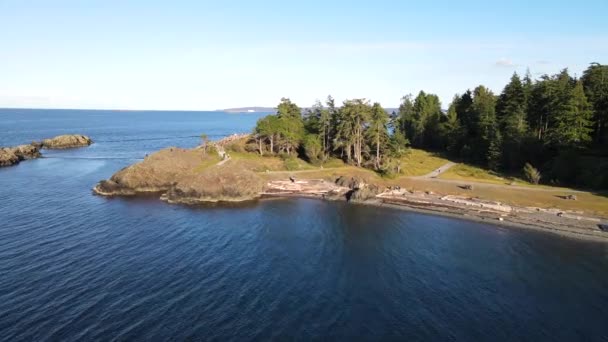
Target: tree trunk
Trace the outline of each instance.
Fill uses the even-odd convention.
[[[355,145],[355,156],[358,168],[359,167],[361,166],[361,132],[359,120],[358,119],[356,123],[355,134],[356,132],[355,137],[356,138]]]
[[[260,137],[258,140],[257,138],[259,147],[259,152],[261,156],[263,155],[262,140]]]
[[[349,144],[346,146],[347,162],[350,163],[351,161],[351,150],[352,146],[353,145]]]
[[[356,156],[357,166],[360,167],[361,165],[361,142],[360,138],[359,138],[356,145]]]
[[[379,142],[380,134],[380,128],[378,125],[378,129],[376,143],[377,147],[376,152],[376,169],[379,169],[380,151],[380,145],[379,147],[380,140]]]
[[[270,153],[273,154],[274,154],[274,135],[271,135],[269,139],[270,139]]]
[[[325,159],[326,151],[326,129],[324,125],[323,136],[323,154],[322,158],[323,160]]]

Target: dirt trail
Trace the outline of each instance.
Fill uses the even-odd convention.
[[[453,162],[449,162],[435,170],[425,175],[416,177],[414,178],[435,178],[442,174],[455,165],[457,164]]]
[[[219,157],[220,157],[221,161],[216,164],[215,166],[221,166],[230,160],[231,158],[229,154],[225,152],[223,146],[216,144],[215,147]]]

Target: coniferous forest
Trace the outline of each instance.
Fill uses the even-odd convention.
[[[515,73],[499,95],[482,85],[454,96],[446,112],[436,95],[420,91],[417,96],[408,95],[403,97],[398,110],[389,114],[380,104],[363,99],[346,100],[339,107],[330,95],[323,104],[319,101],[305,111],[284,97],[277,108],[277,114],[260,119],[254,130],[255,143],[250,146],[261,154],[276,154],[302,157],[313,163],[322,163],[330,158],[339,158],[350,164],[373,169],[387,175],[400,174],[402,167],[400,157],[411,147],[434,151],[463,162],[480,166],[509,175],[517,176],[536,172],[542,183],[600,189],[608,189],[608,65],[592,63],[580,78],[574,77],[565,69],[554,75],[544,75],[534,80],[528,72],[523,78]]]

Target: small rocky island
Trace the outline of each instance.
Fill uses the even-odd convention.
[[[43,140],[39,142],[33,142],[30,144],[26,144],[13,147],[6,147],[0,148],[0,167],[15,165],[21,161],[30,159],[34,159],[42,157],[40,150],[43,149],[63,149],[83,147],[91,145],[93,142],[89,137],[82,135],[61,135],[53,138]]]
[[[94,142],[88,137],[83,135],[74,134],[72,135],[62,135],[54,137],[55,138],[45,139],[40,142],[36,142],[32,143],[40,148],[51,149],[63,149],[85,147],[90,145]]]

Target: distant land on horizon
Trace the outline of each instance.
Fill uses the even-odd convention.
[[[276,108],[270,107],[239,107],[237,108],[233,108],[221,109],[217,110],[220,111],[230,113],[256,112],[267,113],[276,112]]]
[[[277,113],[277,107],[262,107],[254,106],[252,107],[241,107],[222,109],[211,110],[199,109],[186,110],[150,109],[129,109],[107,108],[52,108],[54,107],[46,108],[9,107],[0,107],[0,110],[6,111],[7,110],[39,110],[62,111],[68,110],[69,111],[110,111],[133,112],[143,112],[150,111],[161,112],[165,111],[194,112],[214,112],[237,113]],[[400,108],[385,108],[385,111],[390,114],[394,112],[397,113]],[[302,114],[306,114],[307,111],[311,109],[311,107],[301,107]],[[445,114],[448,110],[442,109]]]
[[[239,108],[234,108],[220,109],[216,111],[219,111],[229,113],[244,113],[249,112],[254,113],[275,113],[277,109],[278,108],[272,107],[237,107]],[[385,111],[389,113],[398,112],[399,108],[385,108]],[[303,113],[304,112],[311,108],[302,108]]]

